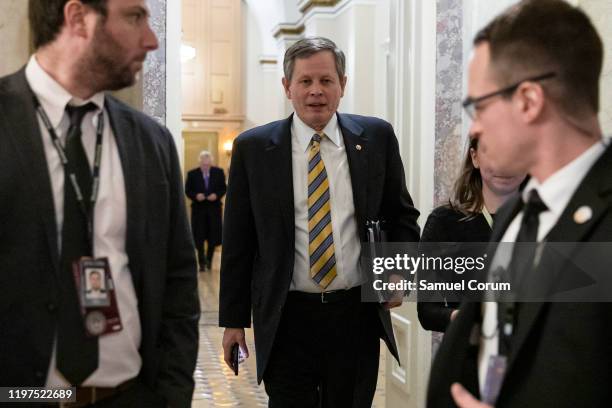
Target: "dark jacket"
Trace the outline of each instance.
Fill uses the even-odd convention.
[[[608,406],[612,400],[612,330],[612,303],[531,302],[518,305],[516,329],[512,337],[510,358],[496,407],[599,407]],[[567,258],[576,260],[586,256],[581,242],[612,242],[612,148],[608,147],[606,151],[592,167],[572,197],[558,221],[546,237],[546,242],[567,242]],[[461,382],[472,394],[479,395],[477,371],[478,345],[470,341],[475,325],[481,321],[481,303],[463,303],[457,318],[448,328],[432,366],[427,399],[427,407],[455,407],[450,392],[452,382]],[[500,241],[512,220],[521,209],[522,200],[517,197],[508,201],[497,213],[492,241]],[[560,257],[557,252],[547,250],[545,245],[539,264],[533,274],[547,273],[541,266],[553,263]],[[573,264],[566,262],[553,270],[558,275],[554,283],[558,285],[575,272]],[[579,223],[574,220],[575,211],[586,204],[592,211],[592,216],[587,222]],[[612,270],[612,265],[595,265],[591,262],[592,267]]]
[[[226,188],[225,175],[222,169],[218,167],[211,167],[209,170],[209,176],[208,189],[206,187],[203,175],[199,167],[188,172],[185,187],[185,193],[191,201],[191,221],[193,236],[196,243],[201,241],[208,240],[210,244],[217,245],[221,243],[222,235],[222,207],[221,200],[226,192]],[[213,201],[206,200],[202,201],[197,201],[196,196],[201,193],[208,196],[214,193],[218,197]]]
[[[178,156],[170,133],[150,118],[107,95],[106,104],[119,151],[124,174],[127,212],[126,251],[137,297],[142,333],[140,351],[142,362],[141,378],[166,398],[170,406],[190,406],[194,384],[192,377],[197,354],[199,309],[195,255],[186,217]],[[55,211],[50,180],[37,117],[34,109],[32,95],[23,70],[0,80],[0,226],[0,334],[0,386],[43,386],[47,376],[58,321],[57,308],[59,293],[58,276],[60,272]]]
[[[271,352],[279,322],[292,279],[295,245],[295,222],[292,174],[291,117],[250,130],[240,136],[235,140],[225,208],[220,290],[220,327],[250,328],[252,312],[256,345],[258,380],[261,381]],[[419,241],[419,228],[416,222],[418,213],[406,188],[403,168],[399,152],[398,143],[391,125],[379,119],[347,114],[338,114],[338,123],[345,143],[353,192],[353,197],[360,241],[365,241],[366,219],[387,219],[387,236],[390,241]],[[390,314],[381,307],[379,313],[383,329],[382,336],[394,357],[398,355],[391,324]]]
[[[428,218],[423,230],[421,238],[421,243],[449,243],[472,242],[489,242],[491,234],[491,228],[482,213],[467,219],[465,214],[446,205],[434,209]],[[419,321],[425,330],[444,332],[449,324],[451,312],[459,307],[459,303],[450,301],[444,302],[421,301],[421,295],[417,307]]]

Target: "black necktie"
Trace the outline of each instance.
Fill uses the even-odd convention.
[[[524,280],[533,269],[539,224],[539,215],[548,209],[535,189],[533,189],[530,193],[526,204],[523,211],[523,216],[518,234],[513,248],[511,261],[509,267],[512,289],[514,293],[521,293],[520,286]],[[511,336],[516,324],[517,303],[501,302],[498,305],[498,321],[500,325],[499,348],[500,354],[507,355],[510,350],[510,346]],[[513,330],[508,330],[506,324],[512,324]]]
[[[66,136],[65,151],[68,161],[68,166],[65,170],[64,191],[64,213],[62,233],[61,264],[60,282],[61,286],[61,297],[58,323],[57,346],[57,368],[72,385],[79,385],[98,367],[98,338],[86,336],[72,269],[72,263],[84,256],[93,256],[88,234],[87,218],[80,207],[68,173],[72,171],[76,176],[85,204],[89,210],[92,187],[92,178],[91,169],[81,139],[81,123],[86,113],[96,109],[95,105],[91,103],[80,107],[67,106],[66,111],[70,118],[70,126]]]
[[[533,267],[539,224],[539,214],[547,210],[547,207],[535,189],[530,192],[528,200],[523,211],[523,216],[518,234],[515,243],[530,243],[532,244],[518,245],[514,245],[510,266],[511,275],[513,284],[520,285],[523,280]],[[516,289],[520,289],[517,285]]]

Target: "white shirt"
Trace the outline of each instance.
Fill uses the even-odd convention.
[[[96,257],[108,256],[123,328],[120,332],[99,337],[99,367],[82,385],[112,387],[138,375],[142,364],[139,350],[141,339],[141,327],[138,312],[136,295],[128,265],[128,258],[125,248],[126,226],[126,199],[124,179],[118,148],[109,121],[108,112],[104,110],[104,126],[100,173],[100,181],[99,192],[94,212],[94,252]],[[104,107],[104,93],[99,93],[86,101],[74,97],[41,68],[33,55],[26,68],[27,81],[43,107],[59,139],[64,143],[70,120],[64,109],[69,102],[78,106],[92,101],[99,109],[90,112],[84,117],[82,127],[82,142],[91,166],[95,147],[97,116]],[[64,198],[64,169],[48,132],[39,116],[39,125],[51,182],[57,227],[58,251],[61,251]],[[55,344],[46,382],[47,387],[68,386],[68,383],[56,368],[56,349]]]
[[[332,231],[335,251],[337,276],[324,291],[347,289],[363,284],[363,280],[359,267],[361,245],[359,240],[350,173],[344,142],[338,125],[337,116],[333,115],[331,119],[323,130],[326,136],[321,140],[320,147],[321,158],[325,166],[329,182]],[[308,215],[308,159],[310,142],[316,131],[305,124],[298,116],[294,113],[291,130],[293,182],[295,218],[295,254],[293,275],[290,290],[317,293],[323,290],[310,278]]]
[[[527,202],[530,192],[535,189],[548,209],[540,213],[538,231],[537,242],[542,242],[546,236],[555,225],[567,206],[571,198],[592,166],[604,152],[608,141],[604,139],[600,142],[596,143],[571,162],[566,165],[540,184],[533,176],[522,192],[523,202]],[[496,333],[492,336],[481,336],[478,367],[480,388],[482,390],[484,386],[486,373],[490,357],[498,354],[499,339],[498,335],[497,306],[497,302],[483,302],[483,321],[481,333]],[[523,216],[522,210],[509,225],[500,242],[515,242],[519,231]],[[500,266],[507,267],[511,259],[502,259],[496,254],[492,263],[491,270],[495,270]],[[504,251],[499,251],[510,257],[511,250],[506,247]]]

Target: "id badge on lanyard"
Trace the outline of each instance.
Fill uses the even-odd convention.
[[[83,258],[73,262],[73,275],[78,293],[86,332],[90,336],[100,336],[116,332],[122,330],[122,325],[115,292],[115,288],[110,269],[108,258]]]
[[[105,257],[84,257],[72,261],[72,272],[82,313],[85,331],[88,336],[100,336],[120,331],[122,327],[109,260]],[[69,162],[62,145],[46,113],[36,97],[34,97],[35,106],[50,136],[62,163],[64,170],[71,181],[70,185],[65,185],[64,188],[73,188],[80,208],[87,220],[89,246],[93,252],[94,244],[93,226],[94,210],[99,188],[102,141],[104,122],[103,111],[98,116],[98,123],[96,133],[96,142],[94,162],[92,174],[92,197],[83,197],[82,190],[78,183],[72,166]],[[84,201],[89,199],[89,205]]]

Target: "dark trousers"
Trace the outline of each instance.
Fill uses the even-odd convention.
[[[206,243],[206,258],[204,255],[204,245],[206,240],[203,239],[195,241],[195,245],[197,250],[198,258],[199,265],[202,267],[206,265],[206,266],[211,267],[215,249],[217,245],[212,245],[210,239]]]
[[[222,231],[221,212],[221,206],[217,203],[209,203],[205,202],[196,207],[192,206],[192,217],[191,222],[194,241],[197,251],[199,264],[201,268],[205,266],[211,267],[215,249],[221,242]],[[204,256],[205,245],[206,243],[206,256]]]
[[[321,303],[320,295],[308,296],[301,293],[289,292],[269,362],[264,374],[265,389],[269,397],[269,408],[315,407],[330,408],[371,407],[377,382],[381,327],[375,303],[361,303],[359,288],[350,291],[350,297],[330,303]]]

